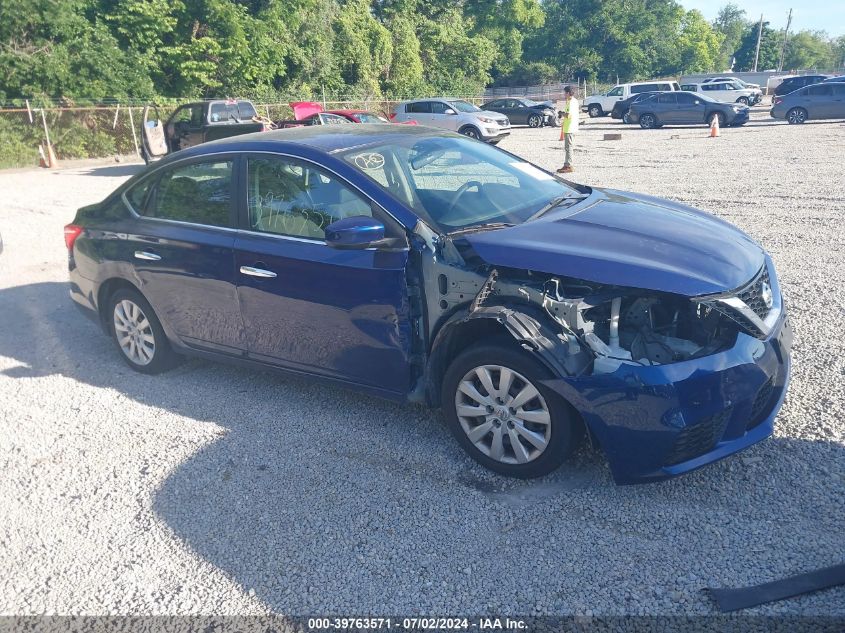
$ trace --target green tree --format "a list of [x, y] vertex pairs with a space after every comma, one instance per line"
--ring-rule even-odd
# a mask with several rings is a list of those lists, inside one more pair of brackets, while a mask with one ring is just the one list
[[724, 69], [730, 68], [734, 55], [739, 48], [743, 37], [749, 26], [745, 11], [734, 4], [727, 4], [720, 9], [714, 22], [714, 29], [723, 37], [720, 49], [720, 57], [718, 61], [719, 66]]
[[784, 64], [784, 69], [832, 69], [841, 58], [837, 59], [834, 41], [828, 38], [824, 32], [803, 30], [790, 36], [785, 49]]
[[706, 72], [718, 70], [721, 54], [721, 46], [724, 36], [713, 29], [700, 12], [692, 9], [684, 15], [677, 43], [679, 59], [679, 69], [683, 72], [687, 73]]
[[[779, 63], [780, 45], [780, 34], [768, 27], [769, 22], [764, 22], [763, 25], [757, 70], [775, 69]], [[736, 60], [736, 69], [742, 71], [753, 71], [759, 27], [759, 23], [755, 23], [748, 26], [735, 54]]]

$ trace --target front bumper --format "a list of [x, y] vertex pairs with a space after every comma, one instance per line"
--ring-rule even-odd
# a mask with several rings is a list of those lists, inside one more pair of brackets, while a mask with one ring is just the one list
[[491, 128], [485, 127], [481, 129], [481, 140], [490, 143], [497, 143], [509, 135], [510, 133], [509, 129], [503, 128], [498, 129], [490, 127]]
[[668, 479], [694, 470], [749, 447], [772, 434], [776, 415], [785, 397], [789, 380], [792, 333], [784, 310], [768, 338], [763, 341], [740, 332], [733, 348], [720, 353], [692, 360], [658, 366], [621, 365], [614, 373], [580, 377], [566, 377], [547, 381], [547, 386], [562, 395], [579, 411], [591, 432], [604, 449], [615, 481], [620, 484], [646, 483]]

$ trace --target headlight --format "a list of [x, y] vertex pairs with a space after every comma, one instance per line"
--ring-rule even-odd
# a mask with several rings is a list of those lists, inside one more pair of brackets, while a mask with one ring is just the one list
[[494, 119], [486, 117], [478, 117], [479, 120], [484, 123], [491, 124], [498, 124], [498, 121]]

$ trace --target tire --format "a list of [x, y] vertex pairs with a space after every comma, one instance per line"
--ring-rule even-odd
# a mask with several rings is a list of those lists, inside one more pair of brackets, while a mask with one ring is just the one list
[[645, 113], [640, 116], [639, 121], [641, 128], [646, 129], [653, 129], [658, 127], [658, 123], [656, 118], [653, 114], [649, 113]]
[[528, 127], [533, 128], [538, 128], [542, 126], [543, 120], [541, 116], [537, 114], [533, 114], [528, 117], [527, 122]]
[[471, 138], [478, 140], [481, 140], [481, 135], [478, 129], [471, 125], [467, 125], [459, 130], [459, 133]]
[[[171, 348], [160, 322], [151, 306], [139, 292], [123, 288], [113, 293], [108, 302], [108, 321], [113, 339], [124, 360], [133, 370], [147, 374], [156, 374], [168, 370], [176, 363], [177, 357]], [[130, 339], [125, 344], [121, 341], [126, 339]]]
[[603, 108], [597, 104], [593, 104], [588, 107], [588, 113], [591, 118], [595, 118], [603, 116], [604, 114]]
[[625, 124], [630, 124], [631, 122], [630, 118], [630, 114], [627, 112], [625, 112], [622, 117], [622, 122]]
[[[504, 344], [484, 343], [470, 348], [455, 358], [444, 375], [442, 399], [447, 424], [460, 445], [474, 460], [497, 473], [518, 478], [532, 478], [547, 474], [557, 468], [575, 450], [583, 430], [569, 404], [539, 382], [554, 377], [545, 367], [522, 350], [511, 348]], [[494, 390], [501, 386], [502, 369], [511, 370], [510, 388], [499, 400], [484, 388], [481, 376], [486, 373]], [[479, 415], [468, 415], [474, 408], [483, 412]], [[477, 398], [467, 395], [467, 391], [473, 392]], [[531, 415], [531, 420], [520, 417]], [[469, 437], [474, 430], [477, 436]], [[508, 407], [509, 402], [518, 405]]]
[[725, 127], [726, 118], [724, 114], [720, 112], [715, 112], [708, 115], [706, 121], [709, 126], [715, 116], [718, 120], [719, 127]]
[[805, 109], [798, 107], [794, 107], [789, 110], [786, 115], [786, 119], [788, 123], [793, 124], [801, 124], [805, 123], [808, 117], [808, 113]]
[[744, 97], [740, 97], [735, 101], [744, 105], [750, 105], [749, 99], [748, 98], [743, 96]]

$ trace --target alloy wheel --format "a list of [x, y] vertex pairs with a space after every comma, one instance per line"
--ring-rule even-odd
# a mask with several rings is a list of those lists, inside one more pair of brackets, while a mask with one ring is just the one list
[[154, 334], [150, 322], [140, 307], [129, 299], [123, 299], [114, 305], [113, 321], [116, 339], [122, 351], [131, 362], [143, 366], [148, 365], [154, 359], [156, 348]]
[[805, 122], [806, 118], [806, 114], [803, 109], [798, 108], [794, 108], [788, 112], [787, 117], [788, 122], [792, 124], [800, 124]]
[[541, 126], [542, 121], [539, 115], [531, 115], [528, 119], [528, 126], [532, 128], [537, 128]]
[[507, 367], [496, 365], [484, 365], [470, 369], [459, 382], [455, 397], [456, 414], [461, 427], [469, 440], [481, 453], [496, 461], [506, 464], [523, 464], [537, 459], [547, 448], [551, 438], [551, 415], [546, 401], [534, 385], [521, 374]]
[[477, 139], [481, 138], [478, 132], [475, 128], [471, 127], [466, 127], [462, 133], [469, 138]]

